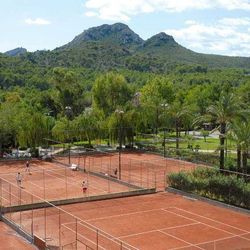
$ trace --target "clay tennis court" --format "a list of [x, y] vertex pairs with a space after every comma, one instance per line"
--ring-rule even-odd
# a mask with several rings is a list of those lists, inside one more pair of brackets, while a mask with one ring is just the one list
[[[192, 170], [197, 167], [197, 164], [181, 160], [169, 158], [165, 158], [159, 155], [147, 153], [139, 152], [123, 152], [121, 155], [121, 166], [122, 170], [121, 175], [122, 180], [132, 183], [141, 187], [148, 188], [153, 186], [157, 188], [157, 190], [164, 190], [166, 186], [166, 174], [183, 170], [188, 171]], [[97, 154], [88, 154], [77, 156], [71, 156], [71, 162], [76, 164], [89, 171], [107, 173], [112, 175], [112, 170], [119, 167], [119, 153], [111, 153], [97, 152]], [[67, 157], [59, 157], [57, 160], [65, 164], [69, 163]]]
[[[49, 200], [56, 200], [89, 196], [100, 195], [104, 194], [124, 192], [132, 190], [132, 188], [122, 184], [103, 178], [79, 171], [73, 171], [67, 167], [59, 164], [35, 160], [31, 162], [31, 174], [25, 171], [25, 161], [5, 162], [0, 162], [0, 177], [8, 182], [16, 185], [16, 176], [17, 172], [21, 173], [23, 178], [22, 181], [22, 188], [40, 199]], [[18, 188], [16, 188], [16, 193], [12, 188], [12, 194], [17, 193], [12, 198], [12, 205], [18, 204]], [[82, 188], [82, 184], [83, 180], [87, 181], [88, 187], [86, 193], [83, 193]], [[3, 201], [3, 206], [5, 198], [9, 196], [9, 193], [7, 189], [2, 193]], [[24, 196], [22, 198], [22, 202], [25, 203]]]
[[[250, 249], [250, 216], [242, 214], [225, 209], [213, 206], [203, 202], [186, 199], [178, 195], [159, 193], [159, 194], [105, 201], [101, 201], [90, 204], [83, 204], [67, 206], [62, 207], [64, 210], [69, 211], [83, 220], [139, 249], [204, 249], [208, 250], [213, 249], [223, 249], [227, 250], [234, 249]], [[70, 223], [66, 226], [70, 227]]]
[[[58, 227], [59, 220], [58, 215], [54, 208], [48, 209], [47, 213], [49, 226], [49, 230], [46, 238], [50, 238], [54, 245], [59, 244], [59, 240], [55, 241], [52, 240], [61, 238], [61, 244], [67, 244], [68, 248], [64, 249], [77, 249], [73, 247], [77, 245], [78, 249], [120, 249], [175, 250], [179, 249], [190, 250], [202, 249], [209, 250], [223, 250], [250, 249], [250, 219], [249, 214], [245, 214], [222, 208], [203, 202], [168, 193], [156, 193], [158, 194], [99, 201], [63, 206], [61, 208], [66, 211], [77, 217], [83, 222], [77, 225], [73, 219], [67, 219], [66, 216], [61, 217], [60, 233]], [[44, 234], [42, 225], [44, 225], [43, 210], [37, 210], [35, 220], [37, 224], [42, 226], [36, 228], [36, 234], [40, 235]], [[100, 235], [97, 243], [96, 233], [90, 229], [93, 227], [113, 238], [113, 241], [108, 241]], [[122, 240], [124, 248], [119, 244], [114, 244], [118, 240]], [[76, 229], [77, 231], [77, 243], [75, 237]], [[18, 217], [18, 213], [12, 216]]]
[[[79, 203], [57, 207], [51, 207], [6, 213], [5, 217], [14, 222], [28, 233], [44, 240], [49, 247], [59, 247], [63, 249], [112, 249], [132, 249], [169, 249], [173, 250], [182, 249], [191, 250], [195, 249], [216, 250], [225, 250], [250, 249], [250, 219], [249, 214], [239, 213], [225, 208], [221, 208], [207, 203], [165, 192], [155, 193], [157, 194], [114, 199]], [[145, 186], [155, 184], [159, 191], [166, 187], [165, 174], [182, 170], [191, 171], [197, 165], [179, 160], [167, 159], [153, 154], [131, 153], [123, 153], [121, 157], [122, 177], [123, 182], [129, 179], [130, 183]], [[56, 163], [48, 163], [35, 160], [32, 164], [32, 175], [27, 175], [23, 185], [27, 185], [23, 190], [38, 192], [29, 181], [40, 185], [40, 175], [36, 179], [35, 168], [40, 173], [44, 171], [50, 173], [46, 180], [56, 191], [51, 194], [50, 199], [65, 197], [65, 191], [56, 188], [63, 173], [56, 174], [52, 171], [60, 171], [56, 167], [65, 172], [65, 167], [60, 166]], [[87, 171], [100, 173], [104, 176], [112, 174], [112, 170], [119, 165], [119, 159], [117, 154], [103, 154], [99, 155], [86, 155], [82, 157], [72, 156], [70, 162], [78, 164]], [[1, 163], [0, 173], [7, 177], [13, 169], [13, 177], [16, 172], [25, 170], [24, 162], [7, 163]], [[82, 175], [87, 173], [70, 172], [73, 176], [67, 175], [73, 188], [78, 179], [78, 174]], [[107, 179], [93, 175], [102, 190]], [[115, 182], [113, 188], [122, 192], [125, 185]], [[60, 162], [67, 163], [67, 157], [59, 157]], [[15, 179], [12, 179], [11, 183], [15, 185]], [[68, 193], [69, 196], [76, 193]]]

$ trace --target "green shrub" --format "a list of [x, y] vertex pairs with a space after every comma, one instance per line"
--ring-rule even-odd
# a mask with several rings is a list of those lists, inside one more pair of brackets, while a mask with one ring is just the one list
[[173, 173], [168, 176], [169, 185], [174, 188], [189, 192], [192, 192], [209, 198], [214, 199], [230, 204], [247, 208], [250, 208], [250, 184], [245, 179], [238, 176], [234, 174], [225, 174], [221, 173], [218, 169], [200, 167], [191, 172], [185, 172]]
[[169, 175], [169, 183], [172, 187], [183, 190], [189, 191], [193, 191], [194, 188], [193, 183], [194, 179], [193, 181], [192, 175], [190, 175], [186, 173], [181, 171], [182, 172], [177, 173], [173, 173]]

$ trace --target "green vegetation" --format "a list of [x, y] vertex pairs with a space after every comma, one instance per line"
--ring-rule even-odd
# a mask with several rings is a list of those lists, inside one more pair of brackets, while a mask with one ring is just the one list
[[[227, 66], [242, 67], [237, 64], [248, 66], [247, 59], [200, 55], [184, 48], [177, 44], [172, 37], [163, 34], [159, 34], [144, 42], [124, 24], [117, 24], [112, 26], [106, 25], [91, 29], [76, 37], [71, 43], [51, 51], [39, 51], [27, 54], [24, 50], [16, 56], [7, 56], [0, 53], [0, 152], [2, 153], [14, 147], [28, 147], [47, 146], [43, 138], [48, 138], [65, 143], [72, 143], [81, 141], [90, 145], [98, 138], [102, 138], [105, 142], [118, 144], [118, 138], [122, 136], [122, 144], [131, 146], [134, 140], [138, 143], [143, 142], [143, 138], [134, 135], [147, 134], [154, 134], [157, 139], [153, 146], [162, 151], [163, 146], [167, 147], [170, 155], [184, 156], [191, 159], [198, 158], [197, 153], [191, 149], [220, 151], [220, 165], [222, 169], [228, 162], [224, 160], [225, 148], [230, 148], [237, 159], [238, 170], [245, 173], [250, 172], [248, 161], [249, 139], [249, 114], [248, 109], [250, 102], [250, 79], [249, 70], [242, 68], [224, 68]], [[208, 124], [212, 129], [221, 131], [220, 142], [207, 136], [207, 132], [204, 128], [204, 123]], [[187, 133], [191, 130], [200, 130], [204, 139], [195, 139]], [[167, 136], [171, 135], [174, 141], [164, 141], [163, 128], [167, 128]], [[246, 61], [245, 65], [241, 60]]]
[[212, 199], [224, 202], [228, 204], [234, 205], [245, 208], [250, 209], [250, 185], [249, 180], [245, 180], [243, 176], [238, 176], [235, 174], [226, 173], [222, 173], [217, 169], [202, 168], [198, 168], [192, 172], [185, 172], [173, 173], [168, 176], [168, 182], [171, 187], [203, 196]]

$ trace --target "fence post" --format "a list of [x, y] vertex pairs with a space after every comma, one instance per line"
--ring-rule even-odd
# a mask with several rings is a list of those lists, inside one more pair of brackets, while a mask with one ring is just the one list
[[9, 194], [10, 208], [10, 220], [12, 220], [12, 211], [11, 213], [12, 208], [11, 210], [12, 204], [12, 199], [11, 195], [12, 197], [11, 192], [11, 184], [9, 184]]
[[44, 191], [43, 189], [44, 200], [46, 200], [46, 190], [45, 177], [45, 170], [43, 170], [43, 187]]
[[44, 202], [44, 237], [45, 245], [47, 243], [47, 239], [46, 234], [47, 234], [46, 229], [46, 224], [47, 224], [46, 220], [47, 222], [46, 217], [46, 206]]
[[[19, 204], [20, 206], [22, 202], [21, 201], [21, 188], [19, 188]], [[22, 211], [20, 211], [20, 228], [22, 228]]]
[[2, 180], [0, 177], [0, 219], [2, 215], [2, 205], [3, 207], [2, 200]]
[[143, 162], [140, 162], [140, 176], [141, 188], [143, 188], [142, 179], [142, 166]]
[[76, 217], [76, 250], [78, 249], [78, 220]]
[[[33, 238], [34, 236], [34, 215], [33, 206], [32, 207], [32, 212], [30, 213], [32, 213], [31, 217], [32, 215], [31, 228], [31, 234]], [[32, 205], [33, 205], [33, 194], [31, 197], [31, 201]]]
[[59, 209], [59, 249], [61, 249], [61, 209]]
[[67, 170], [65, 166], [65, 186], [66, 196], [66, 200], [68, 196], [68, 192], [67, 181]]
[[98, 250], [99, 246], [99, 232], [100, 231], [96, 230], [96, 242], [97, 250]]
[[155, 170], [154, 172], [154, 184], [155, 190], [157, 187], [157, 174]]

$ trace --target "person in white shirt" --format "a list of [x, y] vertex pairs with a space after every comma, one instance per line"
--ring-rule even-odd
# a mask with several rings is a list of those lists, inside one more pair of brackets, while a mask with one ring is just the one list
[[18, 172], [16, 178], [18, 188], [19, 187], [23, 186], [22, 185], [22, 176], [20, 172]]
[[85, 179], [82, 183], [82, 188], [83, 194], [85, 194], [87, 190], [88, 186], [87, 180], [86, 182]]

